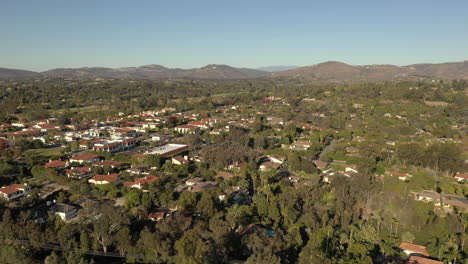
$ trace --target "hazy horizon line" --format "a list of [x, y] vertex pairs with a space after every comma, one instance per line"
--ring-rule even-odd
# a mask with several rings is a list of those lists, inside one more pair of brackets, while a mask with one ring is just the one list
[[223, 65], [235, 68], [256, 69], [270, 67], [296, 67], [296, 68], [312, 66], [321, 64], [329, 62], [335, 62], [342, 63], [353, 66], [365, 66], [386, 65], [390, 65], [400, 67], [422, 64], [435, 64], [454, 63], [458, 63], [467, 62], [468, 59], [464, 59], [456, 61], [419, 62], [407, 64], [378, 63], [370, 63], [366, 64], [356, 63], [358, 64], [337, 60], [328, 60], [312, 64], [304, 65], [282, 64], [275, 64], [259, 66], [251, 66], [253, 67], [233, 65], [224, 63], [214, 63], [202, 64], [201, 66], [189, 67], [165, 66], [167, 65], [161, 64], [151, 63], [147, 64], [143, 64], [136, 66], [62, 66], [39, 70], [18, 67], [0, 66], [0, 68], [14, 70], [22, 70], [40, 73], [56, 69], [73, 69], [96, 68], [118, 69], [131, 68], [137, 68], [147, 66], [155, 65], [164, 67], [170, 69], [175, 69], [188, 70], [197, 69], [205, 67], [212, 65]]

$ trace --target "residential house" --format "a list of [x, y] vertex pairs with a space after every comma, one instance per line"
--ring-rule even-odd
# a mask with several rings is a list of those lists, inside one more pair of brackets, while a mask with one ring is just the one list
[[117, 168], [123, 165], [123, 163], [122, 162], [112, 161], [100, 161], [92, 164], [92, 166], [104, 168], [104, 167]]
[[88, 182], [96, 185], [99, 185], [112, 183], [116, 183], [120, 181], [119, 174], [115, 173], [114, 174], [102, 175], [96, 174], [92, 179], [88, 180]]
[[241, 205], [250, 204], [252, 201], [250, 194], [248, 189], [242, 186], [232, 186], [232, 188], [225, 191], [225, 194], [218, 195], [218, 199], [222, 201], [226, 200], [226, 198], [232, 203]]
[[209, 126], [208, 122], [200, 121], [191, 121], [193, 122], [189, 122], [188, 125], [197, 127], [201, 129], [205, 129], [209, 127]]
[[388, 173], [393, 176], [397, 176], [400, 180], [404, 181], [410, 179], [408, 178], [412, 177], [412, 175], [407, 173], [403, 173], [391, 171], [388, 172]]
[[406, 264], [443, 264], [443, 262], [429, 258], [421, 256], [413, 255], [411, 255], [406, 262]]
[[267, 123], [273, 125], [284, 125], [285, 123], [283, 119], [282, 118], [274, 117], [267, 117]]
[[174, 130], [182, 134], [195, 134], [199, 132], [200, 130], [200, 128], [196, 126], [190, 125], [182, 125], [175, 127]]
[[113, 152], [117, 152], [122, 150], [120, 142], [116, 141], [102, 141], [100, 142], [94, 143], [92, 147], [93, 151], [98, 151]]
[[138, 135], [137, 131], [133, 128], [117, 128], [110, 131], [110, 136], [113, 138], [123, 138], [130, 137], [134, 138], [138, 137]]
[[89, 149], [89, 147], [90, 147], [94, 144], [88, 140], [81, 140], [79, 143], [79, 148], [82, 149]]
[[268, 155], [269, 160], [275, 163], [282, 164], [286, 161], [286, 158], [282, 156], [276, 155]]
[[203, 181], [205, 182], [200, 182], [194, 185], [188, 186], [187, 190], [191, 191], [192, 192], [200, 192], [207, 189], [219, 186], [217, 182], [209, 181]]
[[155, 122], [145, 122], [141, 124], [143, 129], [149, 129], [147, 130], [157, 129], [159, 127], [159, 123]]
[[59, 160], [51, 160], [43, 166], [46, 168], [59, 170], [62, 169], [63, 169], [68, 166], [68, 162], [63, 161]]
[[417, 193], [416, 198], [417, 200], [421, 201], [432, 202], [436, 201], [438, 204], [440, 200], [441, 195], [436, 192], [432, 191], [426, 191], [428, 190]]
[[188, 186], [193, 186], [204, 181], [204, 179], [199, 177], [195, 177], [197, 178], [194, 178], [186, 180], [185, 184]]
[[10, 132], [4, 133], [3, 134], [7, 139], [11, 140], [15, 140], [23, 138], [27, 138], [40, 135], [42, 133], [38, 130], [29, 129], [25, 129], [23, 130], [14, 132]]
[[295, 184], [299, 182], [300, 180], [300, 178], [298, 176], [294, 175], [293, 176], [292, 174], [288, 176], [288, 181], [289, 179], [290, 183]]
[[133, 182], [125, 182], [124, 181], [123, 186], [130, 188], [143, 189], [146, 183], [146, 185], [150, 185], [150, 184], [159, 180], [159, 177], [150, 175], [140, 178], [136, 178]]
[[49, 124], [39, 123], [33, 126], [33, 128], [40, 130], [42, 132], [56, 131], [60, 130], [60, 127]]
[[149, 173], [150, 167], [146, 165], [135, 165], [125, 171], [133, 175], [148, 175]]
[[119, 139], [110, 141], [102, 141], [94, 143], [92, 147], [93, 150], [96, 151], [117, 152], [127, 150], [132, 148], [136, 146], [138, 141], [137, 139], [133, 138], [121, 138], [123, 139]]
[[164, 219], [166, 215], [166, 213], [164, 212], [152, 212], [148, 214], [148, 218], [152, 221], [159, 221]]
[[172, 163], [178, 165], [187, 164], [189, 163], [189, 159], [188, 161], [187, 156], [183, 157], [179, 155], [175, 156], [171, 158]]
[[426, 190], [418, 193], [415, 193], [415, 199], [420, 201], [429, 202], [433, 202], [435, 206], [441, 207], [441, 200], [443, 205], [442, 208], [446, 211], [450, 211], [455, 207], [461, 210], [468, 210], [468, 200], [463, 197], [461, 197], [453, 195], [444, 195], [431, 191]]
[[425, 256], [429, 256], [429, 254], [427, 251], [426, 247], [415, 244], [410, 243], [406, 242], [401, 242], [399, 247], [408, 255], [417, 254]]
[[64, 171], [66, 175], [70, 178], [78, 179], [82, 179], [88, 177], [92, 174], [92, 171], [90, 167], [73, 167], [70, 169], [68, 169]]
[[0, 197], [2, 197], [7, 200], [10, 201], [21, 198], [22, 197], [28, 193], [31, 189], [31, 187], [27, 185], [15, 184], [11, 184], [13, 185], [5, 186], [0, 188]]
[[177, 186], [174, 190], [174, 191], [179, 192], [186, 190], [193, 192], [199, 192], [209, 188], [216, 187], [218, 184], [215, 182], [210, 182], [206, 181], [202, 178], [196, 177], [198, 178], [193, 178], [186, 181], [185, 184]]
[[63, 203], [56, 203], [53, 208], [54, 214], [58, 215], [64, 222], [73, 218], [77, 215], [78, 210], [75, 206]]
[[93, 163], [100, 161], [100, 157], [96, 155], [88, 154], [84, 154], [70, 158], [70, 163], [77, 163], [81, 164], [86, 163], [90, 164]]
[[151, 140], [154, 141], [166, 141], [172, 138], [172, 135], [164, 134], [151, 134]]
[[70, 133], [66, 133], [63, 138], [64, 138], [66, 142], [74, 142], [78, 141], [81, 137], [81, 136], [76, 134], [72, 132], [68, 132]]
[[[460, 210], [468, 211], [468, 200], [462, 197], [460, 197], [452, 195], [444, 195], [443, 200], [444, 206], [447, 207], [447, 206], [451, 208], [457, 208]], [[451, 210], [446, 208], [446, 210]]]
[[224, 169], [229, 170], [239, 170], [244, 167], [248, 165], [244, 162], [240, 161], [235, 161], [233, 162], [224, 168]]
[[64, 222], [73, 218], [77, 215], [78, 209], [77, 207], [72, 205], [61, 203], [55, 203], [55, 201], [47, 201], [46, 203], [35, 207], [29, 210], [31, 216], [36, 222], [41, 223], [46, 223], [48, 220], [50, 214], [54, 214], [59, 216]]
[[187, 145], [179, 144], [167, 144], [165, 145], [156, 147], [151, 150], [144, 153], [143, 155], [148, 154], [157, 154], [161, 156], [162, 157], [169, 157], [175, 155], [180, 154], [188, 150], [189, 147]]
[[268, 171], [275, 170], [279, 169], [281, 165], [280, 163], [276, 163], [269, 160], [262, 162], [259, 167], [260, 171]]
[[311, 143], [306, 141], [297, 141], [292, 144], [291, 149], [296, 150], [306, 150], [310, 148], [311, 147]]
[[458, 173], [453, 177], [459, 182], [464, 182], [468, 181], [468, 174], [462, 174]]
[[94, 137], [100, 137], [104, 135], [104, 131], [99, 129], [90, 129], [86, 132], [88, 132], [89, 136]]

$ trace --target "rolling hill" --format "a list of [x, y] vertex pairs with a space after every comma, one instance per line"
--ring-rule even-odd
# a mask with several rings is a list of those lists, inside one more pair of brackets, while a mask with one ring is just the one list
[[266, 66], [257, 68], [255, 69], [257, 70], [269, 72], [277, 72], [289, 70], [294, 69], [300, 67], [298, 66]]
[[188, 69], [170, 68], [155, 64], [136, 67], [114, 68], [94, 67], [72, 68], [59, 68], [41, 72], [36, 72], [13, 69], [0, 68], [0, 79], [57, 78], [68, 78], [77, 79], [84, 78], [91, 79], [95, 78], [116, 79], [153, 79], [176, 78], [199, 79], [244, 79], [267, 78], [299, 78], [308, 81], [341, 82], [356, 82], [386, 80], [402, 80], [423, 78], [428, 79], [468, 79], [468, 61], [433, 64], [416, 64], [404, 66], [386, 65], [368, 65], [358, 66], [334, 61], [330, 61], [309, 66], [295, 68], [282, 71], [268, 72], [274, 70], [265, 68], [266, 71], [246, 68], [237, 68], [226, 65], [212, 64], [199, 68]]
[[0, 79], [19, 79], [34, 78], [38, 78], [42, 77], [42, 74], [35, 72], [23, 70], [16, 69], [0, 68]]
[[149, 65], [138, 67], [116, 68], [118, 69], [107, 68], [91, 67], [68, 69], [60, 68], [42, 72], [46, 76], [52, 78], [62, 77], [63, 78], [90, 78], [143, 79], [176, 78], [210, 79], [246, 79], [262, 77], [268, 74], [265, 72], [244, 68], [236, 68], [225, 65], [216, 65], [212, 64], [200, 68], [188, 69], [172, 69], [157, 65]]
[[334, 61], [327, 62], [280, 72], [272, 73], [273, 77], [301, 78], [306, 80], [321, 81], [350, 82], [388, 80], [402, 80], [420, 78], [443, 79], [468, 79], [468, 61], [436, 64], [416, 64], [405, 66], [383, 65], [374, 65], [356, 66]]

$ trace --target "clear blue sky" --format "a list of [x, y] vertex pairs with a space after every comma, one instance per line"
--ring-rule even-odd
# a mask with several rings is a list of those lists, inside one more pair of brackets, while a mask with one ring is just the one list
[[59, 67], [103, 66], [108, 67], [138, 66], [148, 64], [159, 64], [170, 67], [191, 68], [213, 63], [249, 67], [273, 65], [309, 65], [330, 60], [335, 60], [357, 65], [386, 63], [400, 65], [423, 62], [439, 62], [468, 60], [468, 0], [330, 0], [315, 1], [205, 0], [171, 0], [161, 1], [125, 0], [0, 0], [0, 67], [43, 70]]

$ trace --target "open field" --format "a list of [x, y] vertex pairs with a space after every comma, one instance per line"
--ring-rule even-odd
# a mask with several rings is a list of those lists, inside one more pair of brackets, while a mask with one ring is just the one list
[[47, 148], [35, 149], [31, 149], [25, 152], [25, 156], [29, 156], [34, 157], [37, 159], [50, 159], [54, 157], [62, 155], [61, 154], [61, 150], [64, 149], [60, 147], [58, 148]]
[[53, 115], [59, 114], [67, 112], [76, 112], [82, 114], [98, 112], [105, 111], [109, 110], [109, 106], [105, 105], [89, 105], [91, 106], [79, 107], [70, 108], [62, 109], [58, 109], [50, 110], [49, 112]]

